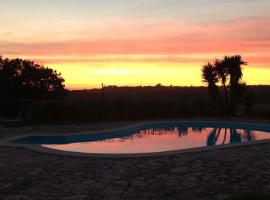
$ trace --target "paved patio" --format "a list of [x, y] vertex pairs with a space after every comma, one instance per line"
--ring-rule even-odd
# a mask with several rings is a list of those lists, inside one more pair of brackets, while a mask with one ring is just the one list
[[132, 200], [162, 200], [166, 199], [191, 200], [221, 200], [230, 194], [249, 191], [255, 191], [270, 192], [270, 143], [248, 146], [244, 146], [233, 148], [216, 150], [205, 152], [154, 157], [140, 158], [83, 158], [44, 154], [18, 148], [0, 147], [0, 199], [64, 199], [79, 199], [115, 200], [119, 199]]

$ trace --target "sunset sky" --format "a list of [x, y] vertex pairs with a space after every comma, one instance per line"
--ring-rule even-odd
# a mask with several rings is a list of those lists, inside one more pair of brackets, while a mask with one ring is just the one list
[[66, 81], [66, 86], [70, 89], [76, 89], [100, 87], [101, 83], [108, 85], [154, 85], [158, 83], [166, 85], [179, 85], [192, 86], [202, 85], [201, 76], [201, 66], [209, 60], [227, 55], [241, 54], [245, 60], [249, 62], [244, 71], [244, 80], [249, 84], [270, 84], [270, 0], [264, 0], [55, 0], [51, 1], [45, 0], [0, 0], [0, 55], [11, 58], [17, 57], [30, 59], [61, 72]]

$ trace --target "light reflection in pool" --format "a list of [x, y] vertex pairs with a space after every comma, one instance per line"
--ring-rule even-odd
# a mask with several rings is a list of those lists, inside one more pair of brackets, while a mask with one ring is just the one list
[[241, 129], [223, 128], [187, 128], [176, 127], [172, 128], [151, 128], [139, 131], [131, 135], [118, 138], [99, 140], [101, 141], [93, 141], [79, 142], [67, 144], [44, 144], [43, 147], [54, 149], [74, 152], [93, 153], [123, 154], [140, 153], [161, 152], [175, 150], [186, 149], [198, 147], [219, 145], [232, 143], [253, 141], [254, 140], [270, 139], [270, 133], [268, 132], [245, 130]]

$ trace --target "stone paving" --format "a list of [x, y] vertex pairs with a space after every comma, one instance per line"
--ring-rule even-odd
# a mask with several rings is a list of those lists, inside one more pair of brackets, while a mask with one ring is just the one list
[[0, 147], [0, 199], [18, 200], [31, 199], [65, 200], [76, 199], [81, 200], [85, 199], [96, 200], [116, 200], [120, 199], [129, 200], [161, 200], [165, 199], [172, 200], [176, 199], [179, 200], [223, 200], [230, 194], [242, 192], [253, 191], [270, 192], [270, 143], [268, 144], [263, 144], [222, 149], [204, 152], [164, 156], [139, 158], [83, 158], [44, 154], [18, 148]]

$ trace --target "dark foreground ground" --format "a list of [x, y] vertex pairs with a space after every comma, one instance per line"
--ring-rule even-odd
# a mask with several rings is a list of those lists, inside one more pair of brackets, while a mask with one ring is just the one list
[[228, 195], [243, 192], [259, 192], [270, 193], [270, 143], [257, 145], [239, 147], [205, 152], [166, 156], [142, 158], [90, 158], [68, 157], [55, 155], [43, 154], [22, 149], [0, 147], [0, 199], [46, 199], [50, 200], [67, 199], [115, 200], [119, 199], [132, 200], [161, 200], [165, 199], [192, 200], [219, 200], [226, 199]]

